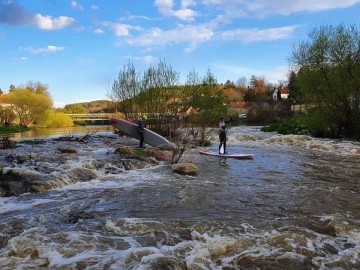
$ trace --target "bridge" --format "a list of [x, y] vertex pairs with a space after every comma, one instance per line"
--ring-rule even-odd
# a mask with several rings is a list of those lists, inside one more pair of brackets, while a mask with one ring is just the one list
[[109, 117], [114, 114], [106, 113], [93, 113], [91, 114], [67, 114], [68, 116], [72, 118], [73, 121], [88, 121], [105, 120], [109, 120]]

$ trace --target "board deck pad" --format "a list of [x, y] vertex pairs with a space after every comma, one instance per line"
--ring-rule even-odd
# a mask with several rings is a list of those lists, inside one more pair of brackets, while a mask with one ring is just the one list
[[[163, 149], [169, 150], [173, 150], [175, 148], [173, 144], [165, 138], [162, 136], [146, 128], [145, 127], [144, 134], [144, 143], [156, 147]], [[116, 128], [120, 130], [129, 136], [134, 138], [138, 140], [140, 140], [140, 136], [138, 133], [138, 125], [127, 120], [119, 118], [114, 117], [110, 119], [110, 124], [111, 124]]]
[[199, 152], [199, 153], [203, 155], [207, 155], [219, 157], [226, 158], [244, 159], [253, 159], [255, 155], [251, 154], [233, 153], [223, 154], [219, 154], [219, 152], [211, 150], [203, 150]]

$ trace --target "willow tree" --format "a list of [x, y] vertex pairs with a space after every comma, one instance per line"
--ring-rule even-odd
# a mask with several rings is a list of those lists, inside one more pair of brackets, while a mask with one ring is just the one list
[[213, 75], [209, 69], [202, 78], [194, 71], [189, 72], [184, 92], [184, 105], [191, 107], [194, 112], [189, 119], [193, 129], [198, 129], [195, 133], [199, 133], [199, 140], [202, 145], [206, 142], [207, 129], [217, 123], [221, 117], [225, 117], [227, 113], [227, 107], [224, 101], [221, 88], [218, 83], [214, 75]]
[[134, 65], [130, 62], [126, 65], [124, 65], [122, 70], [120, 70], [117, 80], [114, 80], [112, 87], [108, 92], [107, 95], [111, 100], [117, 104], [117, 110], [122, 112], [126, 117], [126, 118], [130, 118], [132, 114], [136, 113], [136, 107], [134, 98], [141, 92], [141, 73], [135, 69]]
[[117, 80], [115, 80], [112, 88], [108, 95], [112, 100], [118, 104], [118, 109], [128, 118], [135, 118], [145, 113], [149, 118], [148, 122], [151, 126], [153, 130], [162, 134], [168, 133], [171, 128], [177, 110], [175, 106], [178, 92], [179, 74], [169, 65], [161, 60], [157, 65], [151, 66], [142, 73], [136, 70], [133, 64], [129, 64], [123, 68], [120, 72]]
[[359, 134], [360, 130], [360, 33], [359, 28], [354, 25], [348, 26], [341, 24], [337, 26], [323, 26], [313, 29], [308, 36], [308, 40], [300, 42], [294, 49], [290, 61], [298, 71], [297, 78], [297, 85], [303, 103], [307, 104], [309, 108], [308, 113], [308, 126], [314, 130], [318, 135], [327, 135], [336, 137], [340, 135], [351, 136]]
[[4, 94], [0, 96], [0, 103], [9, 104], [9, 107], [16, 113], [19, 120], [20, 125], [27, 126], [37, 121], [41, 121], [47, 117], [52, 108], [53, 103], [50, 97], [33, 91], [29, 89], [23, 88], [14, 88], [10, 93]]

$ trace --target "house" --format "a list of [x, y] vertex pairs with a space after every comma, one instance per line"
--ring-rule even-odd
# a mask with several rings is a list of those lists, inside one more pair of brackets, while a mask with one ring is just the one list
[[278, 100], [278, 93], [280, 90], [280, 95], [281, 99], [288, 99], [289, 95], [289, 91], [288, 87], [284, 86], [280, 87], [278, 87], [273, 93], [273, 100]]

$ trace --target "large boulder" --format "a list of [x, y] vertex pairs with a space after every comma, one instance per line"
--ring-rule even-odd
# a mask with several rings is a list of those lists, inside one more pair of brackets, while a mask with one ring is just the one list
[[172, 155], [173, 155], [172, 151], [156, 149], [155, 148], [150, 150], [149, 151], [153, 157], [160, 161], [164, 161], [168, 163], [170, 163], [172, 160]]
[[15, 172], [11, 170], [10, 170], [5, 173], [4, 174], [1, 170], [0, 177], [0, 192], [2, 196], [16, 196], [20, 194], [28, 192], [30, 187], [28, 182], [22, 178], [18, 172]]
[[172, 165], [172, 168], [173, 172], [183, 175], [192, 175], [194, 176], [198, 174], [199, 173], [199, 169], [198, 166], [192, 163], [188, 162], [189, 163], [181, 163]]

